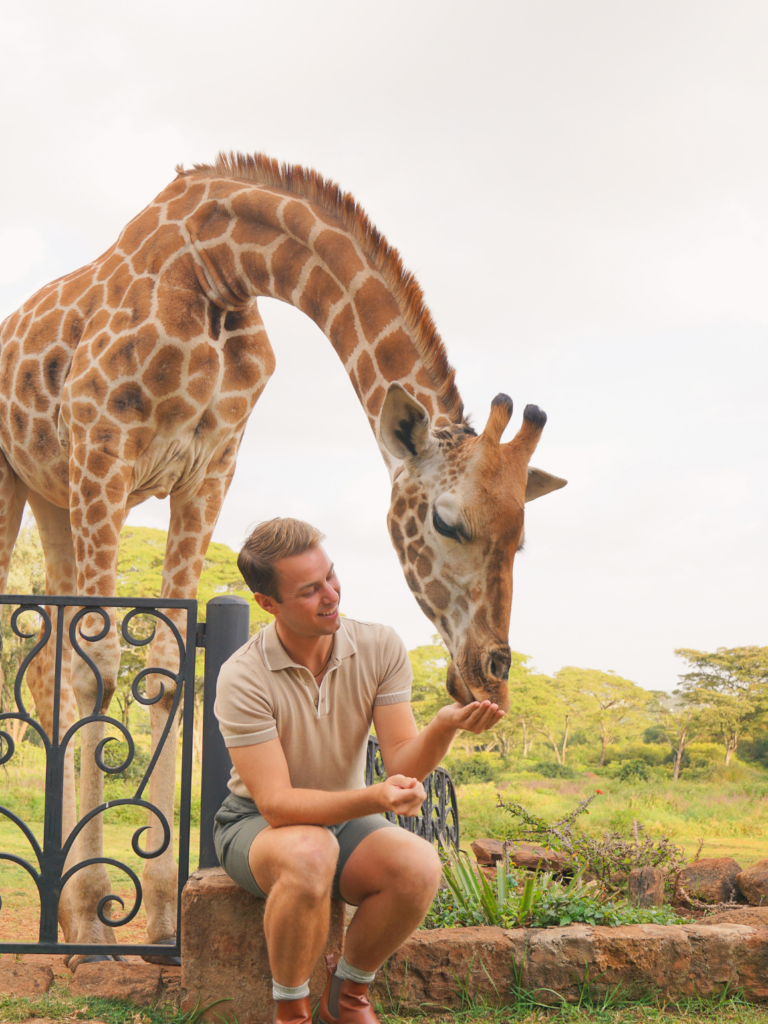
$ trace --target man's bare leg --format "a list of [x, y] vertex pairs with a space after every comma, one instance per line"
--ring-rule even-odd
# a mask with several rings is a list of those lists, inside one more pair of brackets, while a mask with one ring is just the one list
[[441, 876], [441, 866], [438, 854], [432, 845], [419, 837], [398, 828], [376, 830], [361, 841], [349, 858], [341, 875], [340, 888], [346, 901], [359, 906], [346, 932], [344, 959], [359, 971], [374, 972], [382, 965], [389, 955], [403, 943], [422, 921], [438, 888]]
[[330, 918], [330, 892], [339, 852], [339, 845], [334, 835], [322, 826], [302, 826], [267, 827], [254, 839], [249, 852], [249, 862], [254, 878], [261, 889], [268, 894], [264, 918], [264, 926], [273, 980], [285, 988], [295, 988], [306, 982], [327, 941]]

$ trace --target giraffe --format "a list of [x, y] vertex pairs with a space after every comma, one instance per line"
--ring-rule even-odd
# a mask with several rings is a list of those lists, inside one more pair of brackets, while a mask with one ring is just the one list
[[[129, 509], [151, 496], [170, 497], [170, 518], [162, 581], [162, 598], [194, 598], [204, 557], [232, 476], [246, 421], [276, 365], [257, 305], [258, 296], [278, 298], [305, 312], [325, 334], [344, 366], [381, 450], [393, 484], [387, 525], [410, 589], [452, 653], [446, 688], [461, 703], [488, 698], [506, 708], [513, 559], [523, 534], [524, 503], [564, 485], [566, 481], [529, 466], [547, 416], [535, 406], [527, 406], [517, 436], [503, 444], [500, 438], [512, 415], [512, 401], [502, 393], [493, 400], [485, 429], [477, 435], [466, 418], [448, 358], [415, 278], [351, 196], [312, 170], [278, 163], [263, 155], [220, 154], [214, 163], [177, 168], [177, 177], [123, 229], [115, 244], [95, 261], [43, 287], [0, 326], [0, 583], [3, 587], [25, 502], [33, 509], [45, 553], [47, 593], [107, 596], [115, 594], [118, 537]], [[66, 942], [114, 942], [114, 932], [96, 913], [98, 900], [110, 889], [103, 864], [77, 871], [63, 892], [58, 915]], [[148, 942], [163, 943], [174, 935], [176, 870], [171, 847], [143, 867]], [[61, 731], [92, 710], [96, 692], [93, 674], [75, 657], [62, 687]], [[103, 776], [93, 755], [104, 734], [103, 724], [93, 722], [82, 730], [80, 815], [102, 804]], [[173, 822], [175, 726], [151, 779], [150, 800]], [[104, 679], [104, 711], [114, 690], [120, 650], [114, 622], [93, 656]], [[44, 727], [51, 729], [52, 672], [43, 664], [28, 679]], [[160, 627], [148, 663], [177, 671], [179, 657], [168, 630]], [[78, 861], [102, 853], [101, 814], [78, 836]], [[166, 678], [164, 695], [151, 707], [153, 748], [167, 720], [172, 691]], [[64, 817], [65, 835], [75, 824], [74, 774], [69, 756]]]

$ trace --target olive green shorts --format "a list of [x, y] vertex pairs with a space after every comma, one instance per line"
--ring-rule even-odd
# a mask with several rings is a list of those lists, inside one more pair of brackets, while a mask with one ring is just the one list
[[[225, 800], [215, 817], [214, 834], [214, 844], [221, 866], [232, 879], [255, 896], [266, 899], [267, 895], [258, 886], [250, 869], [249, 852], [254, 839], [269, 824], [260, 814], [253, 800], [230, 794]], [[332, 898], [343, 900], [339, 885], [342, 872], [352, 852], [366, 836], [380, 828], [398, 828], [383, 816], [375, 814], [326, 827], [338, 839], [340, 850], [331, 892]]]

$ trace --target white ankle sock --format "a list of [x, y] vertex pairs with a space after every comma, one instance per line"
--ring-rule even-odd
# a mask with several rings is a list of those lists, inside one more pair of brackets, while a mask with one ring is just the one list
[[289, 1001], [301, 999], [309, 996], [309, 980], [299, 987], [288, 987], [279, 985], [273, 978], [272, 986], [273, 990], [272, 998], [276, 1001]]
[[367, 972], [360, 970], [349, 964], [342, 955], [336, 968], [336, 976], [345, 980], [349, 980], [361, 984], [369, 984], [374, 980], [376, 972]]

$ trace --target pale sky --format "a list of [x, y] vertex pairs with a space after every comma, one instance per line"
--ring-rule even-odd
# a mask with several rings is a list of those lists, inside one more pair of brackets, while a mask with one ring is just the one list
[[[455, 367], [464, 403], [482, 428], [494, 394], [507, 391], [516, 403], [510, 437], [529, 401], [545, 409], [550, 417], [533, 463], [570, 480], [568, 487], [528, 506], [526, 550], [516, 560], [510, 644], [547, 673], [567, 664], [616, 671], [647, 688], [673, 689], [681, 667], [672, 649], [766, 644], [768, 468], [768, 4], [735, 0], [543, 0], [491, 2], [305, 2], [134, 0], [129, 4], [0, 0], [4, 46], [0, 72], [0, 319], [40, 286], [94, 259], [174, 176], [174, 164], [211, 161], [219, 150], [258, 151], [314, 167], [353, 193], [418, 277]], [[324, 531], [343, 584], [343, 610], [350, 616], [394, 624], [409, 647], [429, 642], [433, 630], [408, 591], [387, 534], [388, 475], [351, 386], [324, 335], [300, 312], [272, 300], [260, 302], [279, 366], [249, 424], [215, 539], [238, 548], [250, 523], [279, 514], [308, 518]], [[134, 524], [167, 527], [167, 503], [152, 501], [131, 513]]]

